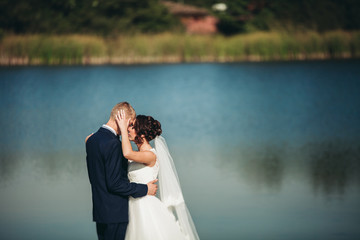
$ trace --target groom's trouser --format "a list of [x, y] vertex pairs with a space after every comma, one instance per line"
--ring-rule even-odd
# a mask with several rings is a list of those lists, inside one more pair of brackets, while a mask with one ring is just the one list
[[96, 223], [96, 227], [98, 238], [100, 240], [124, 240], [128, 223], [114, 223], [108, 224], [100, 223]]

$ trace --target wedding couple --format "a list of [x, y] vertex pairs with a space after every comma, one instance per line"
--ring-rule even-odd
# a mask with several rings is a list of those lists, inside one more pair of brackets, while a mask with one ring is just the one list
[[[129, 103], [122, 102], [115, 105], [111, 112], [109, 121], [100, 128], [96, 133], [89, 135], [86, 139], [86, 156], [89, 179], [91, 184], [93, 207], [93, 219], [96, 223], [97, 236], [99, 240], [191, 240], [199, 238], [183, 197], [175, 167], [164, 138], [160, 136], [162, 132], [161, 124], [150, 116], [136, 115], [135, 111]], [[133, 151], [130, 141], [134, 141], [139, 151]], [[160, 199], [155, 196], [157, 189], [157, 177], [159, 186]], [[154, 139], [155, 149], [148, 143]], [[121, 141], [118, 139], [121, 134]]]

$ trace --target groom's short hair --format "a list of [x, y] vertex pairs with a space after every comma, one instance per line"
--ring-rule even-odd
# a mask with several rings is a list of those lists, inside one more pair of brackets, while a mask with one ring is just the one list
[[124, 110], [127, 118], [134, 118], [136, 117], [136, 113], [133, 107], [127, 102], [119, 102], [121, 103], [117, 103], [113, 108], [110, 115], [110, 119], [116, 120], [115, 119], [115, 117], [119, 110]]

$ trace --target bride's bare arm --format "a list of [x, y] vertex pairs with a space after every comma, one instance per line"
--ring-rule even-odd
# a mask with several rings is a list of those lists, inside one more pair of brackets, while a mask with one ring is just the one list
[[121, 132], [122, 140], [122, 148], [124, 157], [128, 159], [132, 160], [136, 162], [143, 163], [150, 166], [154, 165], [154, 164], [156, 160], [156, 156], [153, 152], [149, 151], [133, 151], [129, 138], [128, 133], [128, 126], [130, 119], [126, 121], [125, 113], [123, 110], [122, 112], [117, 114], [116, 119], [117, 123], [119, 126]]

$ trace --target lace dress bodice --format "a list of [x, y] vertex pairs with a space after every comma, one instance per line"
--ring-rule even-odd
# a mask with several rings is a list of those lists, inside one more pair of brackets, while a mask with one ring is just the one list
[[[144, 164], [136, 162], [129, 160], [128, 171], [128, 177], [130, 182], [140, 183], [142, 184], [146, 184], [151, 181], [156, 179], [159, 171], [159, 164], [157, 160], [156, 161], [155, 165], [151, 167], [147, 166]], [[156, 152], [154, 148], [153, 148], [149, 150], [154, 153], [156, 156]]]

